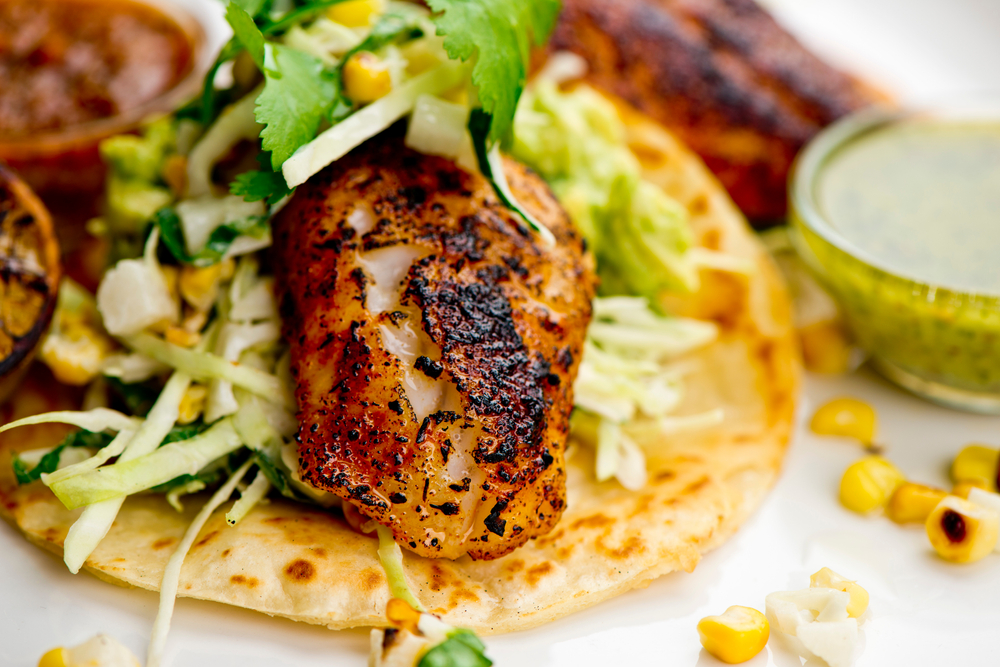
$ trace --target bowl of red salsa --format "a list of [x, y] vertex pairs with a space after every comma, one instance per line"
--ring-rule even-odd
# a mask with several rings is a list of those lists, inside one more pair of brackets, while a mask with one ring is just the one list
[[97, 149], [101, 139], [132, 130], [150, 117], [173, 110], [195, 94], [204, 73], [204, 31], [198, 21], [175, 4], [145, 0], [0, 0], [0, 127], [0, 158], [19, 171], [59, 218], [61, 213], [78, 219], [92, 216], [104, 184], [104, 169]]

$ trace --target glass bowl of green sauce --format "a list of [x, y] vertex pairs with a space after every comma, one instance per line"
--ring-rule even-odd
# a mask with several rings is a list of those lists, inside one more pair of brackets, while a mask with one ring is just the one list
[[824, 131], [800, 154], [790, 178], [790, 233], [800, 256], [837, 299], [859, 344], [868, 352], [872, 364], [882, 375], [916, 394], [956, 408], [987, 413], [1000, 413], [1000, 104], [959, 109], [907, 111], [871, 110], [848, 117]]

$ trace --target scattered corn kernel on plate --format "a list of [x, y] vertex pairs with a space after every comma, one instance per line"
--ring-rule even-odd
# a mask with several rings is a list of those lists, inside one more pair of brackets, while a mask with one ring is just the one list
[[[1000, 554], [993, 552], [997, 528], [988, 499], [977, 505], [976, 450], [954, 465], [972, 471], [952, 479], [954, 458], [970, 443], [1000, 449], [1000, 418], [971, 415], [937, 407], [906, 394], [864, 368], [847, 376], [809, 376], [798, 429], [780, 481], [764, 505], [731, 542], [704, 558], [694, 573], [669, 575], [648, 586], [537, 630], [491, 638], [488, 649], [496, 665], [588, 667], [625, 664], [700, 667], [724, 664], [704, 649], [735, 660], [759, 652], [744, 665], [800, 666], [803, 662], [787, 642], [776, 641], [778, 615], [769, 614], [771, 640], [761, 623], [768, 595], [818, 586], [837, 590], [818, 602], [789, 594], [773, 599], [788, 606], [842, 603], [845, 613], [860, 621], [851, 660], [858, 666], [995, 665], [996, 629], [1000, 624]], [[771, 0], [765, 4], [807, 44], [831, 61], [863, 73], [909, 100], [936, 99], [1000, 90], [1000, 5], [994, 0]], [[0, 525], [0, 600], [0, 665], [33, 665], [60, 640], [75, 645], [105, 632], [141, 656], [158, 603], [155, 593], [117, 589], [90, 577], [75, 577], [5, 524]], [[173, 664], [188, 667], [225, 665], [298, 667], [364, 664], [369, 648], [368, 632], [334, 632], [227, 607], [180, 599], [173, 627]], [[844, 431], [857, 430], [861, 438], [816, 435], [809, 425], [818, 407], [849, 396], [874, 409], [877, 424], [872, 428], [864, 414]], [[889, 463], [859, 466], [845, 482], [845, 471], [875, 452]], [[962, 497], [938, 504], [945, 491]], [[846, 505], [874, 513], [867, 515], [847, 510]]]

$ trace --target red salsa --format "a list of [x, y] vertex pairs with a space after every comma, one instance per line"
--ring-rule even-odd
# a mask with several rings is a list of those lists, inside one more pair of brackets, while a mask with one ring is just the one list
[[194, 47], [191, 38], [177, 22], [154, 7], [129, 0], [0, 0], [0, 135], [10, 138], [51, 131], [129, 112], [143, 106], [173, 88], [190, 73], [194, 65]]

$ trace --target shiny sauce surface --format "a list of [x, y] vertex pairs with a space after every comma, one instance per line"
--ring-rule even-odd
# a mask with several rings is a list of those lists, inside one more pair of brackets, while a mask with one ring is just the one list
[[137, 108], [153, 100], [176, 85], [192, 70], [194, 55], [192, 39], [178, 23], [154, 7], [130, 0], [0, 0], [0, 137], [21, 137], [55, 130], [117, 115]]
[[868, 255], [878, 266], [903, 277], [958, 291], [985, 294], [1000, 294], [1000, 121], [914, 120], [879, 128], [854, 140], [832, 155], [817, 180], [817, 201], [823, 215], [845, 239]]

